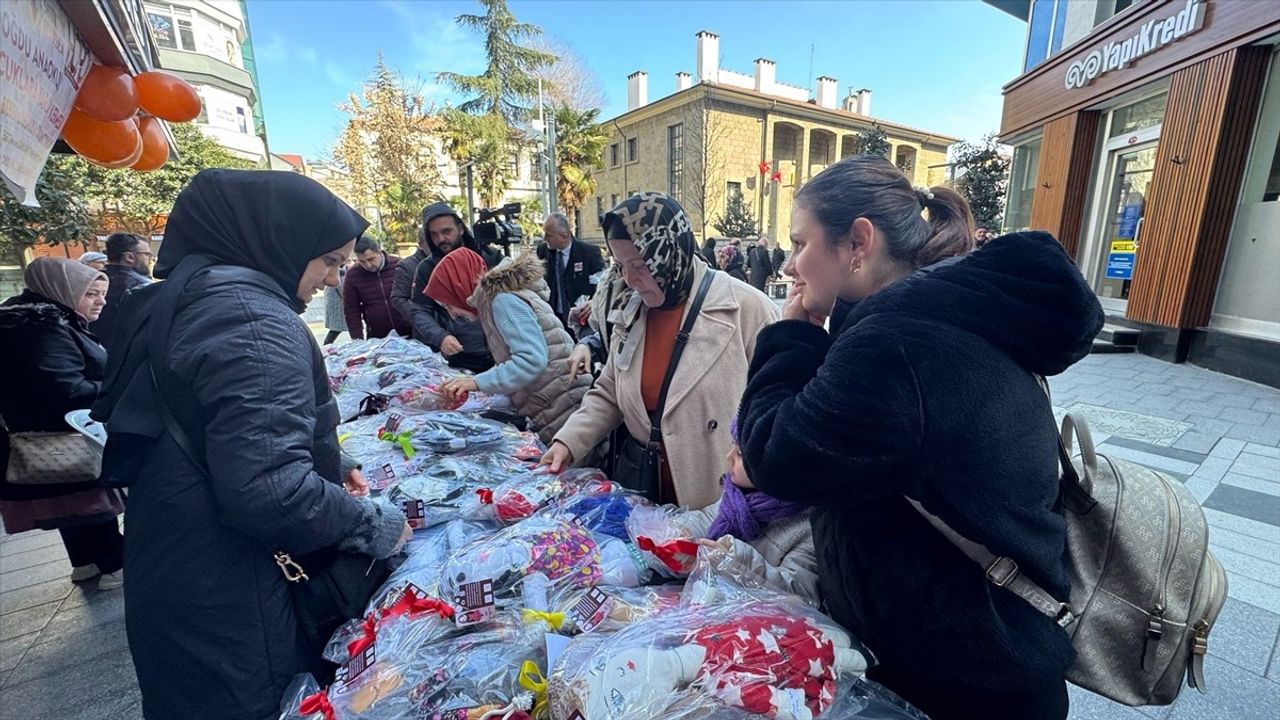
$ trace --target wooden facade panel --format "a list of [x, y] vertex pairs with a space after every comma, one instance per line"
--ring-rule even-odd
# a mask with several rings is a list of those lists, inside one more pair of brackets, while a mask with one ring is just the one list
[[1266, 48], [1245, 47], [1215, 55], [1176, 73], [1172, 78], [1152, 183], [1147, 198], [1127, 316], [1134, 320], [1172, 327], [1198, 327], [1207, 323], [1229, 234], [1268, 61]]
[[1122, 42], [1138, 33], [1152, 20], [1168, 17], [1186, 7], [1186, 0], [1149, 0], [1115, 16], [1094, 30], [1094, 39], [1075, 48], [1068, 49], [1006, 85], [1000, 137], [1006, 141], [1055, 119], [1088, 109], [1140, 85], [1150, 83], [1198, 63], [1203, 57], [1261, 39], [1280, 31], [1280, 3], [1273, 0], [1205, 0], [1205, 22], [1201, 30], [1136, 59], [1130, 66], [1102, 74], [1088, 86], [1068, 89], [1064, 83], [1070, 65], [1112, 42]]
[[1099, 115], [1096, 111], [1074, 114], [1048, 123], [1044, 129], [1031, 214], [1031, 227], [1051, 232], [1063, 244], [1069, 255], [1074, 257], [1080, 241], [1087, 201], [1087, 185], [1093, 167]]

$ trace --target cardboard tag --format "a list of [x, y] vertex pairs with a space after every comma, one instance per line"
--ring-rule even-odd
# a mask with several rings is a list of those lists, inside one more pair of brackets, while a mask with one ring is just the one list
[[400, 426], [404, 419], [404, 417], [397, 413], [390, 413], [384, 425], [384, 430], [390, 433], [394, 433], [398, 431]]
[[486, 579], [462, 585], [454, 598], [454, 603], [457, 610], [455, 621], [457, 626], [463, 627], [480, 623], [493, 618], [496, 614], [496, 604], [492, 579]]
[[350, 658], [347, 664], [336, 670], [334, 686], [345, 686], [352, 683], [366, 670], [376, 662], [376, 643], [371, 643], [358, 655]]
[[417, 530], [426, 528], [427, 524], [425, 516], [425, 505], [424, 501], [420, 499], [414, 500], [405, 500], [402, 505], [406, 519], [411, 528]]
[[388, 463], [372, 470], [366, 478], [371, 490], [379, 491], [384, 490], [392, 484], [396, 478], [396, 474], [392, 465]]
[[594, 585], [569, 611], [569, 615], [574, 621], [582, 633], [588, 633], [595, 629], [608, 615], [615, 603], [615, 599]]

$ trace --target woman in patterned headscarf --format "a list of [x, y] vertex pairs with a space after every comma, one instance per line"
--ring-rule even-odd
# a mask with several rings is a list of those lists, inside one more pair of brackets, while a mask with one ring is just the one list
[[[597, 383], [557, 435], [542, 462], [556, 471], [584, 457], [621, 423], [635, 440], [645, 442], [650, 436], [651, 418], [690, 301], [710, 269], [697, 255], [695, 241], [687, 215], [676, 200], [656, 191], [632, 195], [600, 218], [622, 282], [615, 287], [608, 310], [610, 355]], [[732, 444], [727, 431], [742, 393], [758, 330], [777, 319], [780, 311], [767, 297], [746, 284], [717, 272], [714, 276], [671, 381], [661, 418], [663, 463], [659, 500], [701, 509], [719, 499], [720, 462]]]

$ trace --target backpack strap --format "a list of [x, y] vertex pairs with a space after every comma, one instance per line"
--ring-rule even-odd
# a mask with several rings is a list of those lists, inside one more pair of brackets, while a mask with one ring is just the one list
[[1028, 577], [1022, 573], [1016, 561], [1006, 556], [997, 556], [982, 544], [971, 541], [953, 529], [937, 516], [925, 510], [921, 503], [907, 496], [906, 501], [918, 512], [953, 545], [985, 570], [986, 579], [994, 585], [1007, 589], [1027, 602], [1040, 613], [1055, 620], [1062, 627], [1068, 627], [1076, 618], [1067, 604], [1059, 601]]
[[691, 329], [699, 314], [716, 271], [708, 269], [704, 274], [697, 293], [687, 313], [682, 326], [676, 338], [675, 345], [664, 376], [655, 409], [651, 416], [651, 424], [650, 443], [662, 443], [661, 420], [664, 410], [669, 389], [677, 366], [690, 336]]

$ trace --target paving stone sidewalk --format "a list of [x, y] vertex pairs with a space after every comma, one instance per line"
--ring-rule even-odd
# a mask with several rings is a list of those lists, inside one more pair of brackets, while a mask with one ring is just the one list
[[[1172, 707], [1131, 709], [1072, 687], [1071, 718], [1118, 720], [1275, 720], [1280, 711], [1280, 391], [1188, 366], [1172, 365], [1138, 355], [1094, 355], [1051, 382], [1056, 409], [1085, 414], [1102, 451], [1164, 470], [1185, 483], [1202, 504], [1211, 527], [1211, 545], [1229, 572], [1230, 596], [1212, 636], [1206, 666], [1209, 695], [1187, 689]], [[123, 592], [73, 586], [68, 580], [70, 568], [56, 532], [33, 532], [0, 538], [0, 720], [135, 720], [141, 717], [140, 702], [124, 630]]]

